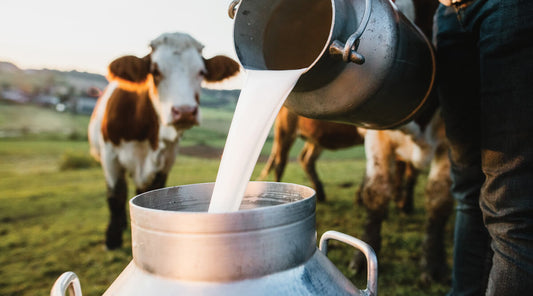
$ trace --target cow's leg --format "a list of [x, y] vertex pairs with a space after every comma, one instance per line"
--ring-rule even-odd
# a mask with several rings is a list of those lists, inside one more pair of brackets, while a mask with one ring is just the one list
[[128, 197], [128, 187], [126, 183], [126, 175], [124, 169], [118, 161], [118, 157], [115, 153], [113, 145], [105, 142], [101, 148], [101, 161], [102, 167], [106, 181], [107, 189], [107, 203], [110, 216], [105, 235], [105, 246], [110, 250], [120, 248], [122, 245], [122, 232], [127, 228], [128, 224], [126, 214], [126, 201]]
[[168, 178], [168, 173], [164, 172], [158, 172], [155, 176], [153, 180], [148, 187], [144, 188], [136, 188], [136, 193], [139, 194], [149, 191], [157, 189], [163, 188], [166, 186], [167, 176]]
[[426, 201], [425, 206], [427, 215], [425, 235], [423, 246], [423, 250], [422, 267], [423, 271], [422, 278], [423, 282], [428, 283], [432, 281], [441, 281], [447, 278], [448, 274], [448, 267], [446, 261], [446, 255], [444, 241], [444, 232], [446, 224], [453, 210], [453, 206], [454, 202], [450, 190], [451, 186], [450, 171], [450, 164], [446, 146], [442, 145], [438, 147], [435, 157], [432, 161], [428, 181], [426, 188]]
[[274, 143], [270, 154], [268, 159], [257, 180], [261, 181], [266, 179], [270, 172], [274, 166], [275, 159], [277, 151], [276, 153], [276, 150], [275, 145]]
[[394, 191], [395, 193], [394, 198], [397, 208], [403, 211], [406, 202], [405, 197], [406, 199], [404, 184], [405, 180], [404, 179], [407, 168], [407, 162], [400, 160], [396, 160], [394, 175]]
[[273, 168], [275, 172], [275, 181], [280, 182], [282, 178], [288, 159], [290, 149], [294, 142], [295, 138], [293, 137], [280, 140], [274, 140], [272, 151], [266, 164], [257, 180], [264, 180], [268, 175]]
[[110, 219], [106, 231], [106, 237], [105, 244], [109, 250], [119, 248], [122, 246], [122, 233], [127, 227], [126, 207], [127, 193], [127, 185], [125, 177], [125, 172], [118, 162], [116, 157], [110, 149], [102, 153], [102, 165], [107, 185], [107, 202], [110, 213]]
[[[363, 228], [363, 234], [361, 239], [370, 245], [378, 256], [381, 248], [381, 228], [383, 220], [386, 218], [388, 204], [392, 195], [392, 190], [389, 188], [385, 188], [393, 185], [390, 178], [386, 176], [381, 176], [372, 180], [367, 177], [365, 180], [365, 185], [361, 191], [361, 199], [366, 211], [366, 216]], [[363, 271], [366, 265], [366, 260], [364, 255], [357, 251], [350, 263], [350, 267], [358, 272]]]
[[300, 164], [313, 184], [313, 188], [315, 188], [318, 202], [324, 202], [326, 199], [325, 192], [321, 181], [316, 170], [316, 162], [322, 152], [322, 148], [315, 144], [309, 143], [311, 142], [306, 142], [299, 156], [299, 160]]
[[414, 167], [411, 163], [400, 160], [396, 160], [396, 168], [394, 177], [395, 189], [395, 201], [398, 209], [407, 214], [411, 214], [414, 209], [414, 188], [415, 188], [419, 173], [419, 170]]
[[362, 194], [363, 196], [363, 190], [365, 186], [366, 174], [364, 174], [360, 185], [357, 190], [355, 196], [356, 204], [360, 206], [364, 206], [363, 199]]
[[122, 233], [127, 227], [126, 207], [127, 193], [127, 184], [124, 176], [117, 179], [113, 187], [107, 186], [107, 201], [110, 214], [110, 220], [106, 232], [106, 247], [111, 250], [122, 247]]
[[286, 135], [280, 144], [278, 152], [276, 155], [275, 162], [275, 178], [276, 182], [280, 182], [282, 178], [288, 159], [288, 156], [291, 148], [295, 140], [295, 136], [290, 135]]
[[[382, 131], [373, 131], [367, 133], [365, 140], [365, 150], [367, 161], [365, 176], [364, 185], [361, 191], [361, 199], [366, 211], [366, 219], [364, 223], [363, 230], [362, 240], [370, 244], [378, 256], [381, 248], [381, 225], [387, 214], [388, 204], [393, 195], [393, 179], [390, 170], [391, 165], [394, 161], [391, 145], [386, 136]], [[366, 259], [362, 253], [356, 252], [349, 266], [358, 272], [362, 271], [366, 264]]]
[[284, 172], [290, 150], [296, 138], [297, 122], [298, 117], [290, 112], [286, 108], [282, 108], [276, 119], [274, 127], [274, 140], [270, 156], [258, 179], [263, 181], [267, 177], [271, 170], [275, 169], [275, 181], [280, 183]]
[[279, 153], [281, 144], [280, 141], [282, 141], [280, 138], [280, 131], [278, 131], [277, 120], [274, 129], [274, 138], [270, 154], [265, 166], [262, 170], [257, 180], [265, 180], [268, 176], [272, 169], [276, 167], [276, 163], [278, 158]]
[[405, 194], [404, 200], [404, 204], [402, 208], [403, 212], [408, 213], [412, 213], [414, 209], [414, 190], [416, 186], [419, 174], [420, 174], [420, 170], [416, 168], [409, 162], [405, 174], [405, 183], [404, 196]]

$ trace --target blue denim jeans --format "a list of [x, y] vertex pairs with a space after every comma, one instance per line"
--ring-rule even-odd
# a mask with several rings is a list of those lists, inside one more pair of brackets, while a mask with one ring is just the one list
[[438, 90], [450, 148], [452, 191], [457, 203], [454, 239], [454, 256], [451, 295], [533, 295], [533, 0], [474, 0], [469, 6], [459, 8], [440, 6], [435, 15], [435, 41], [437, 57]]

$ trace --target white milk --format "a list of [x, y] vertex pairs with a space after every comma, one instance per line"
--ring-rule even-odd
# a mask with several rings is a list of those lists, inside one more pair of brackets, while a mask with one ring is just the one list
[[247, 80], [241, 92], [226, 142], [215, 185], [210, 205], [208, 212], [223, 212], [238, 211], [246, 188], [265, 141], [276, 117], [285, 100], [294, 87], [299, 78], [317, 59], [326, 48], [332, 28], [332, 20], [333, 14], [331, 0], [292, 0], [290, 1], [279, 1], [276, 8], [272, 11], [262, 35], [257, 37], [262, 39], [261, 53], [254, 52], [264, 59], [264, 67], [270, 70], [247, 70]]
[[265, 141], [276, 117], [285, 100], [302, 74], [307, 69], [277, 71], [267, 70], [247, 70], [247, 77], [246, 82], [241, 92], [232, 121], [222, 157], [210, 205], [208, 212], [224, 212], [237, 211], [244, 196], [244, 193]]

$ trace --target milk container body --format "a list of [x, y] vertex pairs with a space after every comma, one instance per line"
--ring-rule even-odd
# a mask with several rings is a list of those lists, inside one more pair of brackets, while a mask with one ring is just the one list
[[[432, 45], [420, 30], [403, 15], [390, 0], [243, 0], [235, 2], [230, 11], [234, 17], [234, 46], [240, 62], [245, 69], [286, 70], [297, 67], [309, 69], [301, 77], [285, 102], [285, 106], [299, 115], [312, 118], [352, 124], [371, 129], [384, 129], [395, 128], [412, 120], [428, 102], [434, 85], [435, 73], [435, 59]], [[272, 31], [276, 31], [278, 38], [273, 38]], [[314, 17], [303, 17], [310, 14]]]
[[[214, 183], [186, 185], [155, 190], [136, 196], [130, 202], [133, 259], [106, 291], [104, 296], [119, 295], [135, 296], [140, 295], [346, 295], [377, 295], [377, 259], [371, 247], [358, 239], [333, 231], [324, 233], [317, 249], [315, 218], [315, 191], [309, 187], [285, 183], [263, 182], [249, 182], [240, 211], [224, 213], [207, 213], [209, 202], [214, 187]], [[365, 253], [369, 261], [367, 285], [366, 289], [359, 289], [346, 278], [327, 257], [327, 242], [332, 239], [341, 241], [351, 245]], [[51, 296], [63, 296], [71, 279], [79, 291], [79, 282], [74, 281], [70, 271], [57, 281]]]

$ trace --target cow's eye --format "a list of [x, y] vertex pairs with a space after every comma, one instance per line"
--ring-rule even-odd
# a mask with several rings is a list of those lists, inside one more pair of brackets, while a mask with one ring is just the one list
[[200, 70], [198, 74], [200, 77], [205, 77], [207, 74], [208, 73], [204, 70]]

